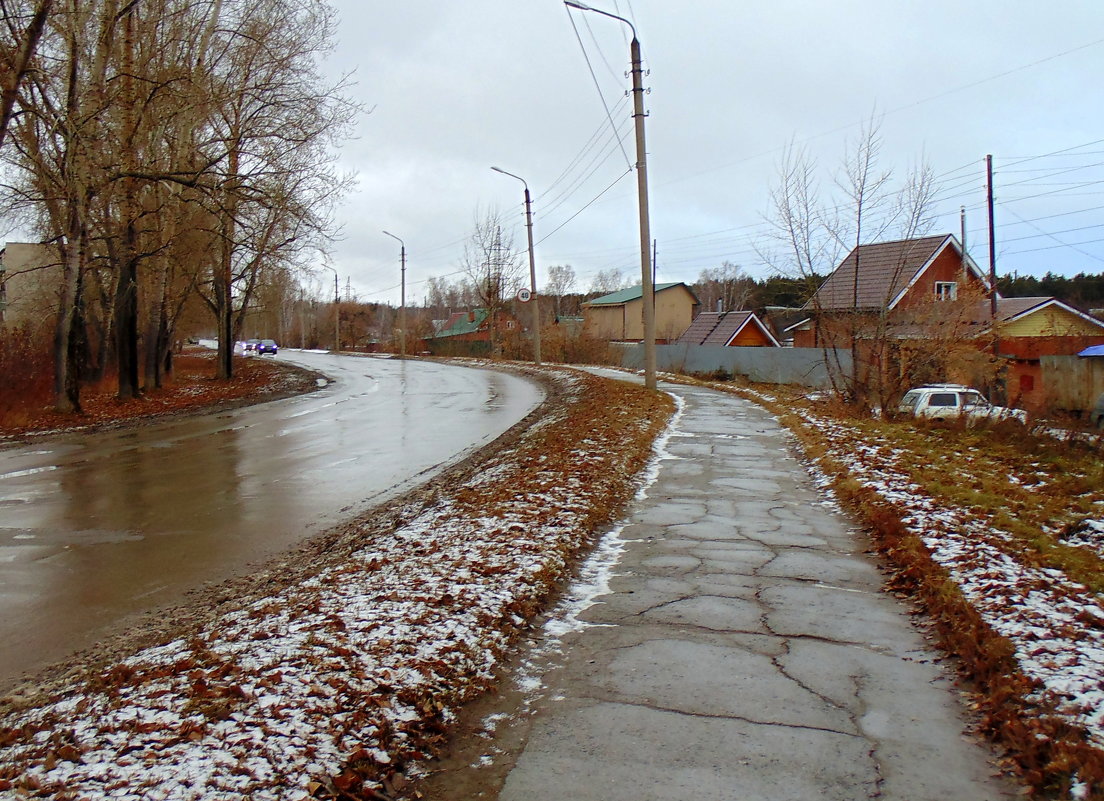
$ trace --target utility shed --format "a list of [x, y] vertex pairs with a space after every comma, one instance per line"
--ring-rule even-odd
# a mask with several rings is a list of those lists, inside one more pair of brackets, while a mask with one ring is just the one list
[[[610, 341], [629, 342], [640, 342], [644, 339], [642, 288], [639, 285], [597, 298], [583, 304], [585, 333], [594, 338]], [[654, 286], [656, 330], [657, 343], [667, 343], [675, 341], [691, 325], [696, 308], [700, 305], [692, 290], [683, 282], [658, 284]]]

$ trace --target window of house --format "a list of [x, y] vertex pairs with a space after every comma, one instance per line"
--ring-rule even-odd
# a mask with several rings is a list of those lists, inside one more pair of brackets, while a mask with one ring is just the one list
[[513, 330], [515, 327], [515, 321], [511, 320], [507, 320], [506, 322], [506, 326], [507, 330]]
[[948, 300], [955, 300], [957, 296], [957, 286], [956, 282], [935, 282], [935, 291], [936, 299], [941, 301]]

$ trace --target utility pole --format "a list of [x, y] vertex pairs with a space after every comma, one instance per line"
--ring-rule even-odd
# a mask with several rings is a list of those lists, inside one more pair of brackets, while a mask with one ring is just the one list
[[401, 284], [400, 317], [399, 325], [400, 329], [400, 356], [405, 358], [406, 352], [406, 317], [405, 294], [405, 280], [406, 264], [405, 243], [400, 237], [383, 230], [384, 234], [400, 242]]
[[[992, 349], [993, 357], [999, 360], [1000, 356], [1000, 336], [998, 328], [997, 309], [997, 290], [995, 244], [994, 200], [992, 163], [992, 154], [986, 156], [989, 247], [990, 312], [991, 316]], [[1003, 377], [1004, 368], [1000, 367], [996, 380], [996, 396], [999, 402], [1003, 403], [1008, 399]]]
[[334, 313], [335, 344], [334, 353], [340, 352], [339, 322], [340, 318], [340, 304], [338, 274], [335, 268], [335, 282]]
[[524, 202], [527, 233], [531, 296], [529, 301], [532, 305], [532, 322], [534, 349], [534, 364], [540, 365], [542, 361], [541, 351], [540, 318], [535, 271], [535, 261], [530, 191], [526, 181], [522, 178], [492, 165], [492, 170], [516, 179], [522, 181], [524, 188]]
[[966, 266], [967, 248], [966, 210], [964, 205], [960, 207], [960, 229], [962, 252], [962, 275], [961, 277], [964, 282], [963, 286], [965, 287], [965, 281], [968, 275]]
[[632, 38], [630, 45], [633, 103], [633, 115], [635, 127], [640, 238], [640, 261], [641, 267], [644, 340], [645, 386], [650, 389], [656, 389], [656, 354], [654, 305], [647, 300], [654, 295], [650, 249], [651, 242], [648, 193], [643, 93], [643, 71], [640, 43], [634, 26], [629, 20], [611, 13], [592, 8], [574, 0], [564, 0], [567, 6], [583, 11], [589, 11], [621, 21], [630, 27]]
[[654, 289], [649, 248], [651, 238], [648, 193], [643, 97], [644, 91], [642, 83], [643, 73], [640, 43], [633, 27], [633, 37], [630, 45], [636, 139], [641, 255], [641, 269], [643, 281], [642, 292], [643, 297], [652, 299], [651, 303], [643, 303], [644, 346], [645, 355], [645, 386], [649, 389], [656, 389], [656, 347]]
[[652, 238], [651, 245], [651, 305], [656, 306], [656, 273], [659, 263], [659, 242]]
[[988, 228], [989, 236], [989, 264], [990, 296], [990, 308], [994, 332], [996, 328], [997, 306], [995, 239], [994, 202], [992, 163], [992, 155], [986, 155], [987, 183]]

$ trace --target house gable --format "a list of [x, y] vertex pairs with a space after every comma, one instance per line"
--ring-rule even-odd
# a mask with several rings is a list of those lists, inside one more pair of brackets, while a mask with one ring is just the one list
[[755, 314], [751, 313], [739, 328], [725, 344], [731, 347], [781, 347], [781, 345], [771, 332], [758, 318]]
[[[949, 234], [945, 241], [919, 269], [908, 283], [889, 304], [889, 309], [927, 304], [941, 299], [954, 300], [962, 293], [969, 291], [988, 293], [989, 285], [988, 277], [968, 254], [963, 254], [957, 240]], [[948, 290], [945, 294], [937, 290], [940, 283]]]
[[[1002, 336], [1019, 337], [1092, 336], [1104, 336], [1104, 322], [1097, 319], [1052, 297], [1044, 298], [1002, 299], [999, 308], [1001, 320], [999, 327]], [[1012, 301], [1033, 302], [1026, 308], [1016, 309]]]
[[825, 281], [806, 305], [806, 310], [827, 311], [889, 309], [935, 298], [935, 281], [953, 282], [965, 281], [984, 289], [989, 288], [985, 274], [968, 255], [963, 255], [961, 246], [952, 234], [864, 245], [854, 249]]
[[734, 311], [732, 312], [702, 312], [694, 320], [686, 331], [677, 340], [678, 344], [717, 346], [755, 347], [767, 346], [780, 347], [780, 343], [754, 313], [749, 311]]

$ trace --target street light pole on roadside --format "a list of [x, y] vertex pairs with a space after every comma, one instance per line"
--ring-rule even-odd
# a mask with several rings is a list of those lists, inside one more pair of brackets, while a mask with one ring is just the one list
[[334, 297], [334, 327], [335, 337], [334, 352], [337, 353], [340, 349], [339, 326], [339, 281], [337, 269], [323, 264], [323, 268], [333, 271], [335, 276], [334, 281], [335, 292]]
[[405, 281], [406, 263], [405, 244], [403, 240], [397, 236], [386, 231], [383, 231], [384, 234], [400, 242], [401, 282], [400, 329], [400, 353], [401, 357], [405, 357], [406, 353], [406, 320], [405, 297]]
[[630, 47], [632, 83], [637, 159], [640, 247], [644, 341], [645, 386], [650, 389], [656, 389], [656, 347], [654, 293], [650, 252], [651, 242], [648, 195], [643, 96], [644, 92], [642, 84], [643, 72], [640, 43], [634, 25], [623, 17], [590, 7], [573, 0], [563, 0], [568, 7], [599, 14], [622, 22], [629, 26], [633, 36]]
[[492, 165], [492, 170], [516, 179], [522, 182], [524, 187], [524, 200], [527, 232], [531, 298], [532, 308], [532, 319], [534, 350], [534, 363], [539, 366], [542, 362], [541, 351], [540, 318], [536, 279], [530, 192], [526, 181], [522, 178]]

